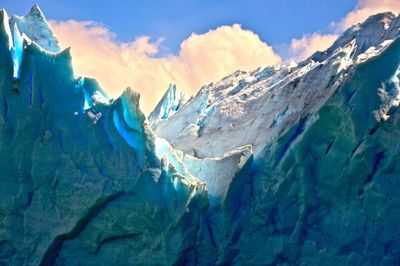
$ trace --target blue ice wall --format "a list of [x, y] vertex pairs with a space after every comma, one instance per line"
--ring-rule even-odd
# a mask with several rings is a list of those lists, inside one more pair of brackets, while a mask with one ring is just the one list
[[13, 45], [11, 48], [11, 54], [13, 62], [13, 78], [15, 79], [19, 79], [21, 70], [21, 67], [24, 50], [23, 45], [24, 40], [17, 26], [17, 24], [14, 24], [13, 37]]

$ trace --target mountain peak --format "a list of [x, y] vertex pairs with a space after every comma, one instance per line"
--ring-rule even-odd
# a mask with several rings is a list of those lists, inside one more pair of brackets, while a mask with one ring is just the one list
[[35, 16], [39, 16], [44, 18], [44, 15], [38, 4], [35, 3], [28, 14], [28, 15]]
[[370, 16], [363, 22], [357, 24], [365, 25], [363, 26], [370, 24], [378, 22], [384, 22], [384, 20], [393, 20], [396, 18], [396, 14], [391, 11], [387, 11], [389, 12], [384, 12], [375, 14]]
[[44, 15], [39, 6], [35, 4], [27, 15], [20, 17], [14, 15], [10, 17], [10, 25], [12, 30], [15, 27], [12, 25], [16, 24], [20, 32], [25, 34], [29, 39], [33, 41], [46, 50], [52, 52], [60, 52], [61, 50], [59, 44]]
[[365, 52], [371, 47], [377, 47], [386, 40], [393, 40], [399, 36], [400, 28], [400, 16], [396, 16], [393, 12], [383, 12], [370, 16], [363, 22], [354, 25], [345, 31], [343, 33], [326, 51], [314, 53], [310, 58], [314, 61], [321, 62], [325, 60], [333, 54], [335, 50], [346, 46], [355, 39], [355, 49], [353, 55], [355, 57]]

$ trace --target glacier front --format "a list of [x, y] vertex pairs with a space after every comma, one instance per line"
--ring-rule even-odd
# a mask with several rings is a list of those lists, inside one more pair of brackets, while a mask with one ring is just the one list
[[399, 202], [400, 114], [399, 110], [400, 94], [400, 17], [390, 13], [377, 14], [349, 29], [326, 51], [318, 52], [302, 62], [246, 72], [238, 71], [221, 80], [205, 85], [190, 99], [171, 84], [148, 120], [139, 109], [140, 95], [128, 87], [119, 98], [111, 99], [93, 78], [74, 76], [69, 48], [62, 51], [39, 7], [35, 5], [27, 16], [8, 16], [4, 9], [0, 13], [0, 265], [383, 265], [397, 265], [400, 260]]

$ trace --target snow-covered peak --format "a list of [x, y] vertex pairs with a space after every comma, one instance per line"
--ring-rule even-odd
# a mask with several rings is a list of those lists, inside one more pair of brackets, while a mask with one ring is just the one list
[[62, 53], [57, 40], [38, 5], [34, 5], [28, 14], [22, 17], [13, 15], [9, 18], [5, 10], [1, 10], [1, 29], [2, 33], [7, 40], [8, 46], [13, 64], [13, 76], [14, 80], [19, 80], [21, 68], [25, 51], [29, 45], [37, 46], [40, 50], [51, 54]]
[[13, 29], [15, 24], [16, 24], [20, 32], [25, 34], [30, 40], [35, 42], [41, 47], [46, 50], [50, 52], [60, 52], [61, 50], [58, 41], [55, 36], [51, 28], [42, 12], [37, 4], [35, 4], [27, 15], [20, 17], [15, 15], [11, 16], [9, 22], [11, 27], [9, 28]]
[[400, 27], [400, 17], [391, 12], [386, 12], [370, 16], [370, 17], [363, 22], [354, 25], [344, 32], [326, 51], [320, 52], [316, 52], [310, 59], [321, 62], [327, 59], [336, 50], [347, 45], [354, 40], [355, 42], [355, 48], [354, 55], [357, 56], [363, 53], [373, 46], [377, 46], [386, 40], [395, 39], [399, 35]]
[[28, 14], [28, 15], [32, 16], [36, 16], [40, 17], [45, 18], [43, 13], [38, 5], [39, 4], [34, 4], [34, 6], [33, 6]]

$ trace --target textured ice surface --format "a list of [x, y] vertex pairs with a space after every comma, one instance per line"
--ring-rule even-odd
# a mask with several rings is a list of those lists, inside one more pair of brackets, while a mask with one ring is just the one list
[[159, 120], [166, 120], [179, 110], [183, 106], [187, 100], [186, 94], [180, 91], [174, 84], [170, 84], [165, 94], [157, 105], [155, 109], [149, 116], [149, 122], [153, 123]]
[[[250, 169], [244, 172], [248, 179], [241, 184], [242, 194], [235, 197], [237, 201], [228, 200], [221, 205], [210, 208], [207, 223], [218, 255], [214, 264], [259, 265], [395, 265], [399, 262], [400, 246], [400, 236], [396, 228], [400, 215], [397, 206], [400, 198], [399, 189], [399, 112], [400, 18], [391, 13], [384, 13], [373, 16], [348, 30], [326, 51], [316, 53], [310, 58], [302, 62], [274, 68], [259, 69], [248, 72], [238, 71], [219, 81], [203, 86], [199, 93], [169, 119], [151, 125], [156, 134], [167, 139], [173, 147], [183, 151], [187, 168], [196, 161], [199, 179], [205, 172], [211, 205], [225, 183], [218, 183], [207, 171], [213, 169], [212, 163], [199, 163], [223, 156], [228, 151], [247, 144], [253, 145], [254, 157]], [[204, 115], [203, 102], [209, 111]]]
[[316, 53], [310, 58], [296, 65], [289, 64], [274, 69], [270, 67], [248, 72], [238, 71], [217, 82], [203, 86], [198, 94], [181, 108], [171, 119], [151, 125], [157, 135], [168, 140], [172, 146], [185, 152], [202, 158], [220, 156], [225, 152], [241, 146], [251, 144], [255, 154], [259, 154], [266, 145], [275, 141], [279, 135], [307, 114], [316, 113], [326, 101], [352, 74], [353, 70], [359, 63], [377, 56], [399, 35], [400, 19], [391, 13], [383, 13], [370, 18], [362, 24], [356, 25], [347, 31], [326, 51]]
[[21, 33], [25, 33], [29, 38], [31, 40], [35, 42], [42, 48], [50, 52], [60, 52], [60, 48], [57, 40], [41, 10], [37, 5], [34, 5], [30, 11], [26, 16], [20, 17], [15, 15], [11, 16], [10, 21], [11, 29], [16, 24], [18, 28]]
[[83, 111], [84, 112], [91, 109], [95, 109], [96, 105], [108, 105], [111, 103], [112, 99], [110, 99], [106, 92], [100, 87], [96, 80], [90, 78], [80, 77], [78, 77], [76, 82], [75, 87], [77, 90], [81, 90], [84, 96]]
[[[4, 20], [5, 12], [0, 11], [0, 26], [0, 146], [0, 265], [76, 265], [82, 263], [89, 265], [155, 264], [179, 264], [195, 260], [190, 250], [193, 242], [198, 241], [204, 251], [211, 247], [208, 230], [204, 227], [205, 213], [208, 201], [204, 184], [198, 181], [186, 181], [185, 175], [179, 178], [179, 191], [174, 190], [175, 171], [163, 168], [155, 153], [153, 134], [138, 106], [139, 95], [128, 88], [119, 99], [110, 100], [93, 79], [74, 79], [69, 50], [49, 54], [34, 42], [26, 44], [18, 85], [13, 79], [13, 61], [9, 48], [10, 35], [6, 28], [8, 21]], [[114, 113], [118, 118], [118, 128], [114, 122]], [[91, 107], [82, 112], [85, 102]]]
[[18, 79], [20, 75], [20, 70], [23, 57], [23, 44], [24, 40], [21, 34], [18, 29], [17, 25], [15, 24], [14, 23], [13, 38], [13, 45], [11, 49], [11, 51], [13, 62], [13, 75], [14, 79]]
[[192, 177], [191, 175], [182, 161], [183, 157], [183, 153], [179, 151], [174, 150], [166, 140], [160, 138], [156, 138], [155, 143], [155, 145], [156, 153], [160, 160], [164, 158], [166, 164], [171, 164], [180, 175], [188, 177], [191, 179]]
[[0, 265], [372, 265], [397, 265], [400, 257], [399, 207], [400, 145], [399, 81], [400, 47], [399, 31], [400, 19], [389, 13], [379, 14], [345, 32], [327, 51], [316, 53], [309, 59], [299, 63], [247, 72], [238, 71], [220, 81], [205, 85], [195, 97], [177, 108], [177, 93], [161, 101], [152, 124], [155, 134], [139, 108], [139, 95], [128, 88], [118, 99], [110, 99], [93, 78], [74, 78], [69, 50], [48, 52], [56, 42], [46, 30], [43, 15], [35, 6], [28, 21], [19, 19], [18, 30], [33, 42], [26, 41], [18, 80], [13, 79], [14, 65], [10, 50], [14, 43], [6, 12], [0, 11], [0, 163]]
[[[200, 159], [189, 155], [180, 155], [183, 157], [183, 161], [188, 170], [191, 174], [207, 184], [207, 189], [211, 203], [211, 205], [224, 204], [229, 193], [234, 193], [233, 189], [242, 189], [241, 185], [245, 185], [242, 182], [246, 183], [245, 179], [240, 181], [234, 179], [243, 178], [243, 174], [238, 178], [238, 172], [242, 171], [245, 164], [248, 163], [252, 155], [252, 151], [251, 146], [244, 146], [225, 154], [221, 157]], [[231, 185], [236, 182], [239, 187], [235, 188]], [[234, 198], [236, 195], [230, 196]]]

